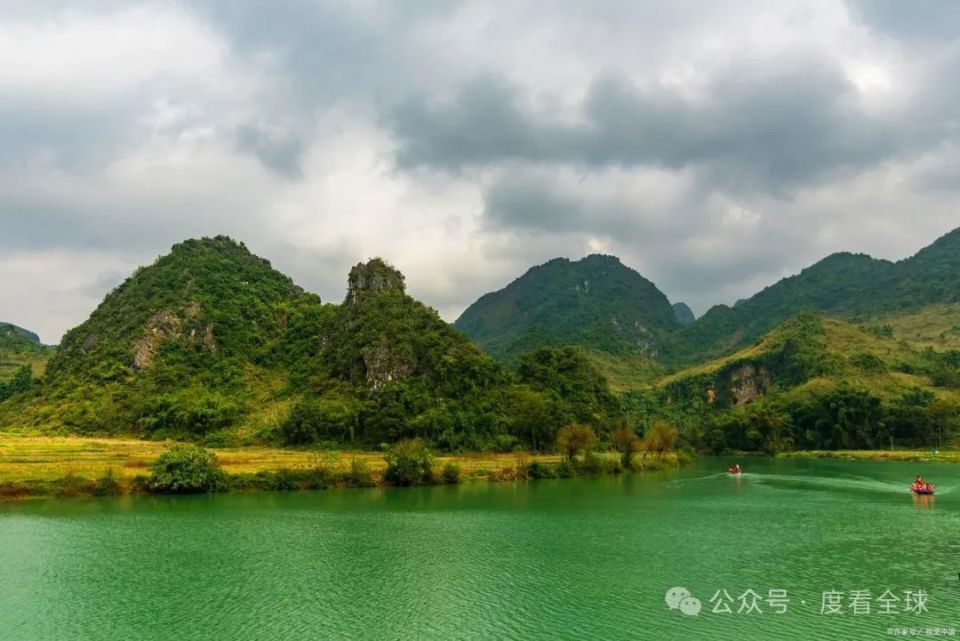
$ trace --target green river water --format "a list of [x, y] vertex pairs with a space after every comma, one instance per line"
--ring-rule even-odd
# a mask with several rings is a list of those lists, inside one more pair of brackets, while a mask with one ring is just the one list
[[[726, 459], [704, 459], [680, 471], [608, 478], [403, 489], [19, 503], [0, 505], [0, 639], [5, 641], [136, 640], [501, 639], [805, 640], [894, 638], [903, 632], [924, 638], [960, 633], [960, 465], [746, 459], [742, 478], [725, 474]], [[667, 607], [665, 593], [680, 586], [702, 602], [698, 615]], [[912, 497], [906, 487], [918, 471], [938, 484], [933, 501]], [[786, 608], [769, 604], [770, 590], [786, 590]], [[927, 595], [919, 612], [905, 610], [918, 602], [907, 590]], [[824, 592], [842, 613], [824, 613]], [[692, 613], [696, 606], [688, 599], [681, 607]], [[750, 590], [760, 595], [752, 612]]]

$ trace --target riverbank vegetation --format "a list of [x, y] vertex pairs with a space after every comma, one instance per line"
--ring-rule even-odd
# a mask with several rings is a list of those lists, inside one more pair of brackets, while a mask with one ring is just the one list
[[671, 469], [693, 460], [689, 452], [647, 451], [641, 442], [630, 464], [624, 466], [618, 452], [592, 449], [579, 451], [572, 456], [534, 453], [523, 450], [507, 453], [434, 454], [423, 441], [403, 441], [381, 452], [257, 447], [206, 449], [194, 444], [107, 438], [25, 436], [0, 433], [0, 500], [49, 496], [63, 498], [148, 493], [186, 493], [216, 491], [281, 491], [368, 487], [391, 485], [453, 484], [461, 482], [518, 481]]

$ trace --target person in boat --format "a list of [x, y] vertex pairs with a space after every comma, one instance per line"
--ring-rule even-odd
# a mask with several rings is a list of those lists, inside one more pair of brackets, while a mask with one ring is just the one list
[[921, 475], [917, 475], [914, 482], [914, 487], [919, 488], [924, 488], [926, 484], [925, 483]]
[[732, 472], [737, 473], [741, 473], [741, 466], [738, 464], [734, 464], [731, 469]]

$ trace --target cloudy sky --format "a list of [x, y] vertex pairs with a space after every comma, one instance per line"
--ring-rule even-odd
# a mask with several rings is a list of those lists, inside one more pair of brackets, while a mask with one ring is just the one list
[[960, 223], [960, 2], [758, 0], [473, 2], [437, 0], [327, 2], [299, 0], [157, 2], [0, 0], [0, 318], [36, 330], [48, 343], [85, 318], [112, 286], [183, 238], [224, 233], [236, 237], [325, 300], [341, 300], [349, 265], [381, 254], [406, 273], [410, 291], [452, 320], [475, 298], [551, 257], [611, 252], [655, 282], [674, 301], [687, 301], [699, 315], [714, 303], [730, 303], [837, 250], [859, 251], [890, 259], [904, 258]]

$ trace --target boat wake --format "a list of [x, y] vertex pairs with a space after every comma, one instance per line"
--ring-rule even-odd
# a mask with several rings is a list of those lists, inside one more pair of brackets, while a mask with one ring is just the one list
[[[724, 471], [686, 479], [675, 479], [669, 482], [670, 485], [681, 485], [693, 482], [715, 481], [724, 478], [736, 482], [747, 482], [751, 484], [779, 489], [832, 492], [839, 491], [862, 492], [889, 494], [910, 494], [909, 481], [889, 481], [866, 477], [837, 477], [773, 474], [745, 472], [735, 475]], [[953, 488], [936, 485], [936, 495], [949, 494]]]

